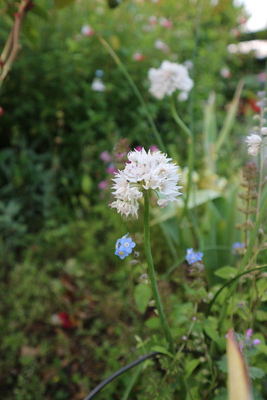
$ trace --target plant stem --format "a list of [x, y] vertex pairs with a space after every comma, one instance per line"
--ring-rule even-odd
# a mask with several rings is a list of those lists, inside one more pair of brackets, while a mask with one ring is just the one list
[[98, 34], [98, 38], [101, 43], [106, 49], [109, 53], [128, 81], [143, 108], [144, 113], [145, 112], [148, 122], [149, 122], [160, 150], [164, 152], [165, 152], [165, 146], [162, 140], [159, 132], [155, 124], [152, 116], [149, 109], [140, 92], [130, 75], [127, 70], [125, 66], [122, 62], [109, 44], [99, 35]]
[[194, 144], [193, 135], [189, 128], [187, 127], [181, 119], [178, 114], [175, 105], [174, 98], [175, 97], [171, 96], [171, 104], [170, 102], [172, 116], [177, 124], [183, 131], [186, 135], [187, 136], [188, 150], [188, 177], [187, 188], [184, 206], [184, 210], [186, 211], [188, 207], [188, 203], [192, 184], [192, 179], [194, 156]]
[[[260, 206], [262, 190], [263, 182], [263, 165], [264, 153], [264, 149], [265, 148], [261, 147], [259, 152], [258, 159], [259, 176], [258, 187], [258, 198], [257, 203], [256, 218], [256, 220], [260, 212]], [[261, 110], [260, 119], [260, 130], [263, 126], [264, 114], [264, 109], [262, 106]]]
[[169, 350], [174, 354], [174, 348], [173, 341], [169, 326], [165, 316], [158, 289], [156, 278], [151, 250], [150, 241], [150, 218], [149, 195], [149, 191], [144, 191], [144, 241], [146, 260], [147, 261], [149, 277], [151, 282], [152, 290], [156, 306], [166, 340], [169, 346]]
[[267, 196], [257, 217], [257, 218], [256, 222], [251, 234], [247, 249], [241, 264], [238, 270], [238, 274], [240, 274], [244, 271], [251, 256], [253, 251], [253, 248], [258, 236], [260, 227], [264, 217], [265, 217], [267, 208]]

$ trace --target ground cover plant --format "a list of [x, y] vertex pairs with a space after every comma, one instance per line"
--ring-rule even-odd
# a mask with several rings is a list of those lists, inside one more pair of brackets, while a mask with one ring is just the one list
[[[27, 48], [26, 42], [31, 36], [21, 37], [24, 52], [13, 65], [2, 86], [0, 99], [2, 143], [0, 164], [1, 170], [1, 320], [1, 392], [5, 399], [93, 399], [92, 391], [106, 378], [135, 360], [143, 361], [117, 377], [93, 397], [101, 399], [207, 399], [266, 398], [266, 270], [266, 217], [265, 158], [267, 127], [265, 81], [257, 79], [256, 64], [251, 57], [250, 70], [242, 69], [242, 59], [227, 53], [226, 45], [234, 39], [231, 30], [243, 21], [242, 9], [229, 2], [194, 1], [190, 2], [146, 2], [129, 0], [118, 4], [114, 2], [79, 2], [57, 12], [45, 1], [40, 3], [38, 26], [34, 15], [27, 20], [39, 41]], [[135, 26], [136, 37], [134, 41], [128, 26]], [[256, 78], [247, 77], [249, 71], [255, 74]], [[244, 374], [235, 376], [241, 368]]]

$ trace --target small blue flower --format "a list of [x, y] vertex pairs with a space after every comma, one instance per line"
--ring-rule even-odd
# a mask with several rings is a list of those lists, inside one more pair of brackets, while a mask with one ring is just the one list
[[100, 69], [99, 69], [95, 71], [95, 76], [99, 78], [100, 78], [104, 75], [104, 71]]
[[244, 243], [236, 242], [232, 245], [232, 253], [235, 254], [241, 254], [244, 248], [245, 248], [245, 244]]
[[136, 245], [136, 243], [126, 234], [121, 238], [117, 240], [115, 248], [115, 255], [119, 256], [121, 258], [119, 259], [124, 259], [126, 257], [130, 254], [131, 254], [133, 249]]
[[196, 252], [191, 248], [189, 249], [187, 249], [187, 253], [185, 258], [189, 265], [191, 265], [198, 262], [202, 261], [203, 253], [201, 252]]

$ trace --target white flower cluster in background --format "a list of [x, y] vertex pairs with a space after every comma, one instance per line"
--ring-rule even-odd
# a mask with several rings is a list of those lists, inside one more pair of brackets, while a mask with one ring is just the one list
[[252, 155], [253, 156], [257, 156], [262, 142], [262, 138], [257, 134], [256, 134], [253, 133], [248, 136], [246, 141], [248, 145], [248, 154]]
[[173, 63], [168, 61], [163, 61], [159, 69], [154, 68], [150, 69], [148, 73], [148, 77], [150, 81], [151, 86], [149, 90], [154, 97], [158, 99], [163, 99], [165, 95], [170, 96], [177, 90], [181, 91], [180, 92], [177, 98], [181, 101], [187, 100], [189, 93], [193, 86], [193, 81], [189, 76], [187, 68], [183, 65], [177, 63]]
[[256, 104], [260, 109], [260, 113], [255, 115], [254, 115], [253, 119], [259, 122], [259, 126], [255, 126], [252, 131], [250, 135], [246, 137], [246, 142], [248, 146], [248, 154], [256, 157], [261, 149], [266, 148], [267, 144], [267, 125], [266, 127], [267, 100], [266, 91], [262, 91], [258, 92], [258, 96], [259, 100]]
[[181, 175], [178, 173], [179, 167], [173, 163], [171, 158], [167, 158], [167, 156], [159, 151], [150, 153], [150, 149], [147, 153], [143, 147], [140, 151], [136, 150], [132, 151], [128, 154], [128, 162], [123, 170], [119, 170], [115, 175], [113, 189], [113, 194], [116, 199], [110, 206], [117, 209], [118, 213], [127, 216], [138, 216], [139, 205], [138, 200], [143, 197], [143, 191], [151, 189], [155, 191], [160, 197], [156, 203], [161, 207], [165, 207], [170, 202], [178, 201], [177, 197], [182, 194], [178, 190], [182, 187], [177, 185]]

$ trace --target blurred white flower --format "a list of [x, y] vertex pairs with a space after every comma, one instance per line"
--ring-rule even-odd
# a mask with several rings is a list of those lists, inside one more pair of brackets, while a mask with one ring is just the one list
[[261, 134], [265, 136], [266, 134], [267, 136], [267, 127], [262, 127], [261, 130]]
[[189, 91], [193, 88], [193, 81], [189, 76], [188, 71], [186, 67], [180, 64], [174, 63], [167, 61], [163, 61], [161, 65], [158, 69], [153, 68], [149, 70], [148, 75], [150, 82], [151, 86], [149, 90], [157, 99], [162, 99], [166, 95], [170, 96], [177, 90], [181, 90], [180, 96], [180, 100], [184, 102], [188, 96]]
[[85, 36], [92, 36], [94, 34], [94, 30], [88, 25], [84, 25], [81, 30], [82, 35]]
[[167, 53], [169, 51], [169, 47], [161, 40], [156, 40], [154, 44], [155, 48], [162, 51]]
[[178, 98], [180, 102], [186, 101], [188, 98], [188, 92], [181, 92], [180, 94], [179, 92]]
[[248, 147], [248, 154], [252, 155], [253, 156], [257, 156], [262, 140], [260, 136], [256, 134], [250, 134], [247, 138], [246, 143], [247, 141]]
[[187, 60], [183, 63], [185, 67], [189, 70], [193, 69], [194, 65], [192, 61], [191, 60]]
[[220, 71], [220, 75], [224, 78], [227, 79], [231, 77], [231, 73], [229, 69], [227, 67], [223, 67]]
[[130, 215], [138, 217], [139, 201], [143, 196], [143, 191], [151, 189], [161, 196], [157, 202], [160, 207], [165, 207], [169, 202], [178, 201], [177, 197], [182, 194], [178, 190], [182, 187], [177, 185], [180, 178], [178, 171], [179, 167], [173, 163], [171, 158], [167, 158], [167, 156], [159, 151], [155, 152], [146, 152], [143, 147], [140, 151], [136, 150], [132, 151], [128, 154], [128, 162], [123, 170], [119, 170], [115, 175], [113, 188], [114, 190], [113, 194], [117, 200], [110, 204], [111, 208], [116, 208], [118, 212], [127, 217]]
[[104, 92], [106, 88], [104, 84], [100, 78], [94, 78], [93, 82], [92, 83], [91, 87], [93, 91]]

